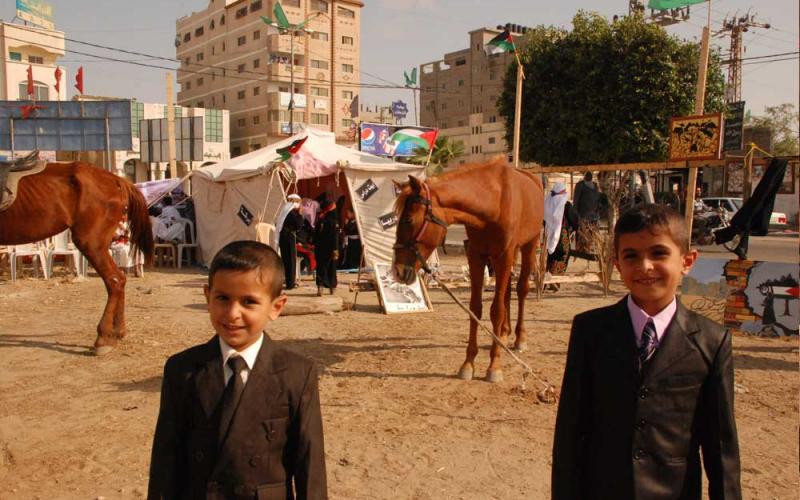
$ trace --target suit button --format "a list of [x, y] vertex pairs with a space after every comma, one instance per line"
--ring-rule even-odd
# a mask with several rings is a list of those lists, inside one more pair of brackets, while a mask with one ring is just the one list
[[644, 429], [646, 427], [647, 423], [644, 419], [640, 419], [635, 426], [636, 430], [640, 431]]
[[646, 399], [649, 393], [649, 389], [645, 387], [641, 389], [639, 397], [643, 400]]
[[252, 456], [249, 462], [252, 467], [257, 467], [260, 463], [260, 456]]
[[204, 453], [200, 450], [196, 450], [193, 455], [195, 460], [198, 462], [202, 462], [204, 458]]
[[632, 457], [637, 461], [641, 459], [645, 456], [645, 452], [641, 449], [637, 449]]

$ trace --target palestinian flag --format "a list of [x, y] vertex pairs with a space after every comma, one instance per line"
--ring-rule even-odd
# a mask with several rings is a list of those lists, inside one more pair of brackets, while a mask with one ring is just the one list
[[484, 49], [487, 55], [509, 52], [515, 52], [515, 46], [511, 34], [507, 29], [485, 44]]
[[418, 147], [429, 150], [433, 147], [438, 133], [438, 129], [430, 130], [423, 130], [411, 128], [401, 128], [394, 133], [390, 138], [390, 141], [396, 145], [396, 147], [405, 142], [411, 142], [414, 147]]
[[678, 8], [700, 3], [704, 3], [708, 0], [650, 0], [648, 4], [648, 9], [659, 10], [664, 10]]
[[275, 151], [280, 155], [279, 160], [282, 161], [286, 161], [299, 151], [309, 136], [303, 137], [305, 138], [295, 140], [289, 145], [283, 148], [279, 148]]

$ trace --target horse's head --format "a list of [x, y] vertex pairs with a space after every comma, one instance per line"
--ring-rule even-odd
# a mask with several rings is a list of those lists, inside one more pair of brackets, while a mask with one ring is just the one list
[[425, 263], [437, 246], [444, 243], [447, 227], [441, 215], [441, 208], [432, 200], [430, 188], [427, 184], [413, 176], [409, 175], [409, 182], [405, 184], [394, 183], [396, 187], [400, 192], [396, 204], [396, 212], [399, 217], [394, 248], [394, 257], [393, 268], [395, 280], [408, 285], [414, 281], [417, 270], [421, 268], [428, 270]]

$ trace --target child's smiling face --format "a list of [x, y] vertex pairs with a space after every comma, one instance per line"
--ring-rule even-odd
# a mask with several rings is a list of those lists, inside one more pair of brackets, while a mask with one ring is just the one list
[[619, 235], [615, 260], [615, 264], [635, 303], [651, 316], [663, 310], [674, 298], [682, 277], [688, 274], [697, 258], [697, 250], [691, 250], [684, 253], [672, 237], [667, 228], [647, 228], [638, 232]]

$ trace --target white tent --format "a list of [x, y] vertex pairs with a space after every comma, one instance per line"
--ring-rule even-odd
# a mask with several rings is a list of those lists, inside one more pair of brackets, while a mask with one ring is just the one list
[[231, 241], [256, 239], [256, 222], [273, 223], [285, 196], [279, 172], [272, 164], [279, 156], [276, 149], [287, 146], [297, 139], [308, 136], [300, 151], [288, 161], [299, 181], [343, 172], [352, 202], [368, 265], [375, 261], [392, 262], [396, 219], [392, 220], [395, 197], [392, 180], [405, 181], [409, 174], [420, 176], [424, 173], [424, 166], [399, 163], [336, 144], [333, 133], [308, 128], [299, 134], [267, 147], [222, 163], [211, 165], [192, 172], [192, 187], [197, 223], [197, 239], [201, 249], [203, 262], [208, 266], [218, 250]]

